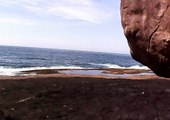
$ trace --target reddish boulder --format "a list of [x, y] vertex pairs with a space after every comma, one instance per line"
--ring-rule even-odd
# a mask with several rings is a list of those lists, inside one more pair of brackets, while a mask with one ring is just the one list
[[157, 74], [157, 75], [165, 77], [170, 77], [170, 0], [121, 0], [121, 15], [122, 25], [124, 29], [124, 32], [129, 44], [131, 50], [131, 54], [134, 59], [138, 61], [147, 66]]

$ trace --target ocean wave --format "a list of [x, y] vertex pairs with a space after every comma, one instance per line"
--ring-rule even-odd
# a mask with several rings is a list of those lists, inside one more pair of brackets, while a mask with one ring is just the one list
[[17, 68], [5, 67], [1, 66], [0, 69], [0, 76], [11, 76], [22, 75], [20, 76], [24, 75], [22, 76], [31, 75], [36, 75], [34, 74], [20, 74], [24, 71], [39, 70], [54, 69], [84, 69], [82, 67], [76, 66], [59, 66], [45, 67], [35, 67], [21, 68]]
[[122, 69], [140, 69], [149, 70], [149, 68], [145, 66], [133, 65], [135, 66], [125, 67], [114, 64], [102, 64], [90, 63], [91, 65], [100, 66], [102, 68], [109, 68]]
[[[74, 70], [79, 69], [93, 69], [91, 68], [85, 68], [78, 66], [59, 66], [43, 67], [33, 67], [23, 68], [19, 68], [5, 67], [1, 66], [0, 69], [0, 76], [16, 76], [18, 75], [23, 76], [32, 75], [36, 75], [32, 73], [31, 74], [27, 74], [21, 73], [25, 71], [37, 70], [41, 70], [54, 69], [76, 69]], [[129, 67], [124, 67], [114, 64], [101, 64], [89, 63], [92, 65], [98, 66], [98, 68], [108, 68], [123, 69], [144, 69], [148, 70], [149, 68], [145, 66], [141, 66], [137, 65]]]
[[143, 69], [148, 70], [150, 69], [146, 66], [142, 66], [137, 65], [129, 67], [129, 69]]

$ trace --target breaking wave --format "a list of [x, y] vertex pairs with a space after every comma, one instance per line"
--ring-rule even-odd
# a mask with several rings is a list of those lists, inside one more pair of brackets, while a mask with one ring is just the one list
[[[24, 71], [39, 70], [55, 69], [93, 69], [91, 68], [85, 68], [78, 66], [60, 66], [44, 67], [36, 67], [20, 68], [4, 67], [1, 66], [0, 69], [0, 76], [11, 76], [22, 75], [26, 76], [27, 75], [36, 75], [34, 74], [20, 74]], [[99, 66], [96, 68], [108, 68], [123, 69], [144, 69], [148, 70], [149, 68], [145, 66], [141, 66], [137, 65], [136, 66], [124, 67], [114, 64], [101, 64], [89, 63], [92, 65]]]
[[[59, 66], [45, 67], [36, 67], [22, 68], [18, 68], [4, 67], [1, 66], [0, 69], [0, 76], [14, 76], [19, 75], [21, 72], [26, 71], [35, 70], [39, 70], [54, 69], [84, 69], [82, 67], [74, 66]], [[29, 75], [35, 75], [33, 74], [26, 74]], [[22, 75], [27, 75], [25, 74], [20, 74]]]
[[149, 70], [149, 68], [145, 66], [133, 65], [135, 66], [125, 67], [114, 64], [103, 64], [89, 63], [92, 65], [100, 66], [102, 68], [109, 68], [122, 69], [142, 69]]

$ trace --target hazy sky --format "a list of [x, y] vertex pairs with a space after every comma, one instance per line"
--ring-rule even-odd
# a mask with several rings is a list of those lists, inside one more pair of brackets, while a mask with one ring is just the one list
[[125, 38], [122, 29], [120, 21], [119, 8], [120, 0], [0, 0], [0, 45], [28, 46], [37, 47], [57, 48], [66, 49], [83, 50], [96, 51], [118, 53], [129, 53], [129, 49]]

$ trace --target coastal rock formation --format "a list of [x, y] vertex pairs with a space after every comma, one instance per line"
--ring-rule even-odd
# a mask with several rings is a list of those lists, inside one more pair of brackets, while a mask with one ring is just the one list
[[165, 77], [170, 77], [170, 0], [121, 0], [121, 15], [122, 25], [124, 29], [124, 32], [129, 44], [131, 50], [131, 54], [134, 59], [138, 61], [147, 66], [157, 74], [157, 75]]

